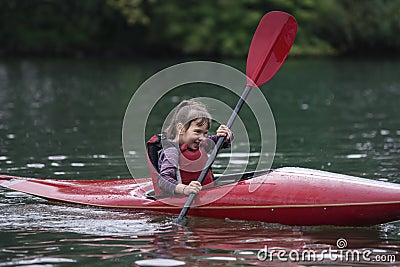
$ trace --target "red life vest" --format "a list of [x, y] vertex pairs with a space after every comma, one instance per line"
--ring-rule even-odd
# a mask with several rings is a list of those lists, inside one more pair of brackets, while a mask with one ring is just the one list
[[[183, 184], [188, 184], [192, 181], [196, 181], [198, 178], [208, 158], [208, 156], [205, 150], [202, 146], [197, 150], [188, 150], [186, 143], [180, 147], [179, 165], [179, 169], [181, 176]], [[147, 155], [148, 163], [155, 193], [156, 196], [163, 195], [162, 191], [158, 186], [158, 179], [159, 175], [158, 164], [159, 152], [162, 148], [161, 140], [163, 136], [159, 135], [155, 135], [149, 139], [147, 143]], [[213, 175], [211, 170], [209, 170], [206, 175], [205, 179], [203, 181], [202, 185], [213, 184]]]
[[[208, 156], [203, 146], [196, 150], [189, 150], [186, 143], [180, 147], [181, 153], [179, 159], [179, 168], [181, 175], [183, 184], [188, 184], [192, 181], [196, 181], [199, 177], [203, 167], [204, 167], [208, 159]], [[213, 183], [213, 173], [209, 169], [203, 181], [202, 185], [211, 184]]]

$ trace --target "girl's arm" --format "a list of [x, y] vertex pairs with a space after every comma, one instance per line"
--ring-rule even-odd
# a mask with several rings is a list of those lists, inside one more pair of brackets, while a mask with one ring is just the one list
[[179, 160], [179, 155], [177, 149], [172, 147], [164, 149], [159, 158], [159, 166], [160, 174], [158, 178], [158, 187], [165, 193], [169, 195], [175, 195], [175, 190], [178, 183], [175, 177], [177, 177], [177, 168]]

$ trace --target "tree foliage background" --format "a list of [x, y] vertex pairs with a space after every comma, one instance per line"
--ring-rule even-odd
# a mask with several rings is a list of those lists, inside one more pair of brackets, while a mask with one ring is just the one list
[[365, 54], [398, 53], [400, 49], [400, 0], [357, 0], [353, 1], [343, 0], [271, 0], [267, 1], [255, 0], [94, 0], [8, 0], [0, 2], [0, 38], [1, 42], [0, 55], [4, 56], [21, 55], [51, 55], [81, 56], [85, 55], [106, 56], [175, 56], [179, 55], [192, 56], [233, 57], [245, 56], [254, 31], [261, 17], [270, 10], [281, 10], [292, 14], [298, 21], [299, 31], [291, 53], [295, 55], [325, 55], [349, 53]]

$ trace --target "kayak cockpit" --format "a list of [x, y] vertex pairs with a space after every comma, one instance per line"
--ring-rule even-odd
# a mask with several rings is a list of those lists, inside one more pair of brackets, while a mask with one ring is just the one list
[[[214, 178], [214, 184], [215, 185], [206, 187], [202, 190], [207, 190], [226, 185], [235, 183], [241, 181], [247, 180], [261, 176], [269, 173], [273, 171], [272, 169], [267, 169], [269, 170], [252, 171], [243, 173], [239, 173], [224, 175], [216, 175]], [[170, 197], [169, 195], [162, 195], [156, 196], [155, 194], [155, 190], [153, 189], [148, 191], [143, 195], [147, 198], [154, 199], [160, 199]]]
[[230, 184], [241, 181], [247, 180], [264, 175], [269, 173], [273, 171], [271, 168], [267, 170], [253, 171], [249, 172], [232, 174], [224, 175], [216, 175], [214, 179], [214, 187]]

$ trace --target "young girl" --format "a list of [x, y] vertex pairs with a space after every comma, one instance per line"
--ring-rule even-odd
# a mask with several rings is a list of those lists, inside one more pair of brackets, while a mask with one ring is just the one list
[[[205, 150], [207, 145], [206, 140], [216, 143], [221, 135], [226, 137], [223, 147], [229, 147], [232, 139], [232, 133], [228, 127], [221, 125], [218, 129], [216, 135], [208, 136], [208, 131], [211, 125], [211, 117], [204, 105], [193, 100], [183, 100], [177, 107], [170, 124], [165, 132], [165, 136], [168, 141], [172, 142], [177, 145], [164, 146], [159, 156], [158, 164], [159, 170], [159, 174], [157, 184], [159, 188], [165, 194], [172, 195], [181, 194], [188, 195], [192, 193], [198, 194], [203, 187], [197, 180], [208, 158]], [[213, 182], [213, 176], [211, 170], [209, 170], [203, 182], [203, 185], [208, 184]]]

